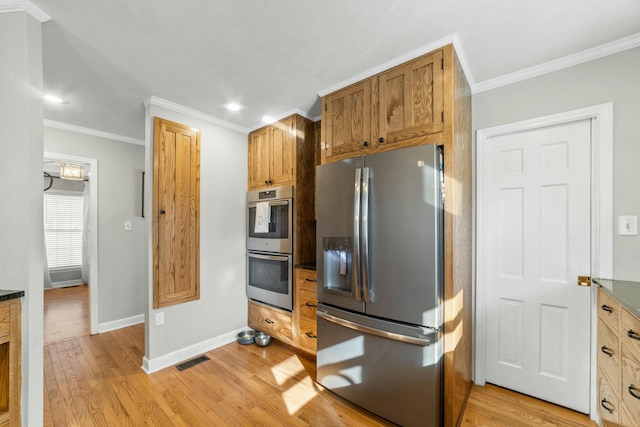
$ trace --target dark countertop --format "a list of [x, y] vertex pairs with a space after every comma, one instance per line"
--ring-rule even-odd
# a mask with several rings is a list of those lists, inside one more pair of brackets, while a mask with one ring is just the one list
[[598, 284], [609, 294], [635, 315], [640, 317], [640, 282], [619, 280], [601, 279], [592, 279]]
[[19, 298], [24, 296], [25, 292], [23, 290], [17, 291], [19, 290], [0, 290], [0, 301], [4, 301]]
[[304, 263], [295, 265], [295, 268], [300, 268], [310, 270], [316, 270], [316, 266], [315, 262], [313, 263]]

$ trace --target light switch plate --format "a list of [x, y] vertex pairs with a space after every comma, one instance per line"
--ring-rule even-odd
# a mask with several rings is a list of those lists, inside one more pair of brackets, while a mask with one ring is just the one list
[[156, 313], [156, 326], [159, 326], [164, 324], [164, 312], [160, 312]]
[[131, 231], [132, 229], [132, 225], [131, 221], [125, 221], [124, 224], [124, 230], [127, 231]]
[[618, 235], [638, 235], [637, 224], [637, 216], [618, 216]]

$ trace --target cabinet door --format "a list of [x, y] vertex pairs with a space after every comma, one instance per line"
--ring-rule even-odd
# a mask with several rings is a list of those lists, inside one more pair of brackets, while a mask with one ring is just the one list
[[389, 70], [379, 76], [379, 130], [380, 134], [374, 138], [384, 138], [384, 144], [390, 144], [442, 131], [443, 127], [444, 88], [443, 73], [443, 52], [440, 50]]
[[270, 178], [269, 172], [270, 168], [270, 155], [269, 132], [269, 127], [264, 127], [249, 134], [248, 151], [248, 168], [249, 172], [248, 183], [249, 190], [266, 187]]
[[294, 163], [295, 159], [294, 155], [295, 141], [293, 122], [293, 117], [288, 117], [269, 127], [270, 141], [270, 154], [271, 158], [270, 165], [270, 180], [269, 184], [275, 186], [290, 184], [293, 182]]
[[367, 80], [326, 96], [323, 100], [324, 108], [322, 119], [324, 134], [324, 140], [321, 147], [323, 162], [339, 155], [359, 152], [371, 146], [371, 80]]
[[156, 117], [154, 124], [154, 160], [153, 235], [154, 286], [153, 291], [154, 303], [152, 307], [156, 308], [199, 299], [199, 251], [200, 141], [200, 133], [187, 126], [161, 119]]

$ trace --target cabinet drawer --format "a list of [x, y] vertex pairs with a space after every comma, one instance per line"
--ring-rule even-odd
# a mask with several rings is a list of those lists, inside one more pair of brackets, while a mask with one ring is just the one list
[[280, 340], [288, 344], [293, 344], [292, 323], [292, 318], [290, 313], [279, 310], [253, 302], [249, 302], [249, 326], [254, 329], [268, 334], [275, 338]]
[[[11, 306], [7, 305], [0, 308], [0, 337], [8, 337], [10, 330], [10, 312]], [[7, 341], [6, 340], [0, 340], [0, 342]]]
[[630, 313], [625, 309], [621, 309], [620, 322], [620, 328], [619, 333], [620, 339], [623, 344], [631, 353], [640, 355], [640, 320]]
[[304, 289], [310, 291], [314, 293], [316, 292], [317, 279], [317, 275], [316, 271], [312, 270], [303, 269], [299, 268], [301, 269], [296, 269], [296, 280], [298, 289]]
[[597, 334], [598, 332], [598, 364], [607, 377], [614, 390], [619, 393], [620, 388], [621, 362], [620, 364], [621, 351], [620, 342], [617, 335], [603, 322], [599, 320]]
[[300, 289], [298, 297], [299, 304], [298, 306], [299, 314], [301, 321], [304, 319], [316, 322], [316, 317], [317, 296], [315, 291], [311, 291], [304, 289]]
[[622, 353], [622, 388], [620, 393], [622, 399], [633, 418], [640, 420], [640, 364], [632, 354], [639, 354], [630, 352], [636, 350], [631, 350], [623, 344]]
[[602, 288], [598, 288], [598, 317], [609, 326], [612, 331], [618, 331], [619, 325], [619, 319], [621, 307], [619, 303], [609, 295]]
[[316, 322], [314, 321], [300, 319], [299, 338], [299, 346], [315, 354], [317, 346], [317, 331]]
[[617, 397], [603, 373], [599, 369], [598, 376], [598, 407], [600, 416], [605, 426], [610, 426], [619, 425], [620, 415], [619, 401]]

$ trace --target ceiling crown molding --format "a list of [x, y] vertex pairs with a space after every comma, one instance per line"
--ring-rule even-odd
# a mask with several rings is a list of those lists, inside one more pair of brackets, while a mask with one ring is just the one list
[[634, 35], [599, 46], [571, 55], [522, 70], [478, 83], [470, 84], [473, 95], [525, 80], [574, 66], [640, 46], [640, 33]]
[[70, 131], [82, 134], [94, 136], [112, 140], [144, 146], [146, 142], [143, 140], [121, 135], [106, 132], [88, 128], [78, 126], [46, 119], [44, 119], [43, 124], [46, 127]]
[[51, 18], [50, 16], [37, 6], [27, 0], [0, 0], [0, 13], [19, 12], [25, 11], [42, 23], [49, 21]]

